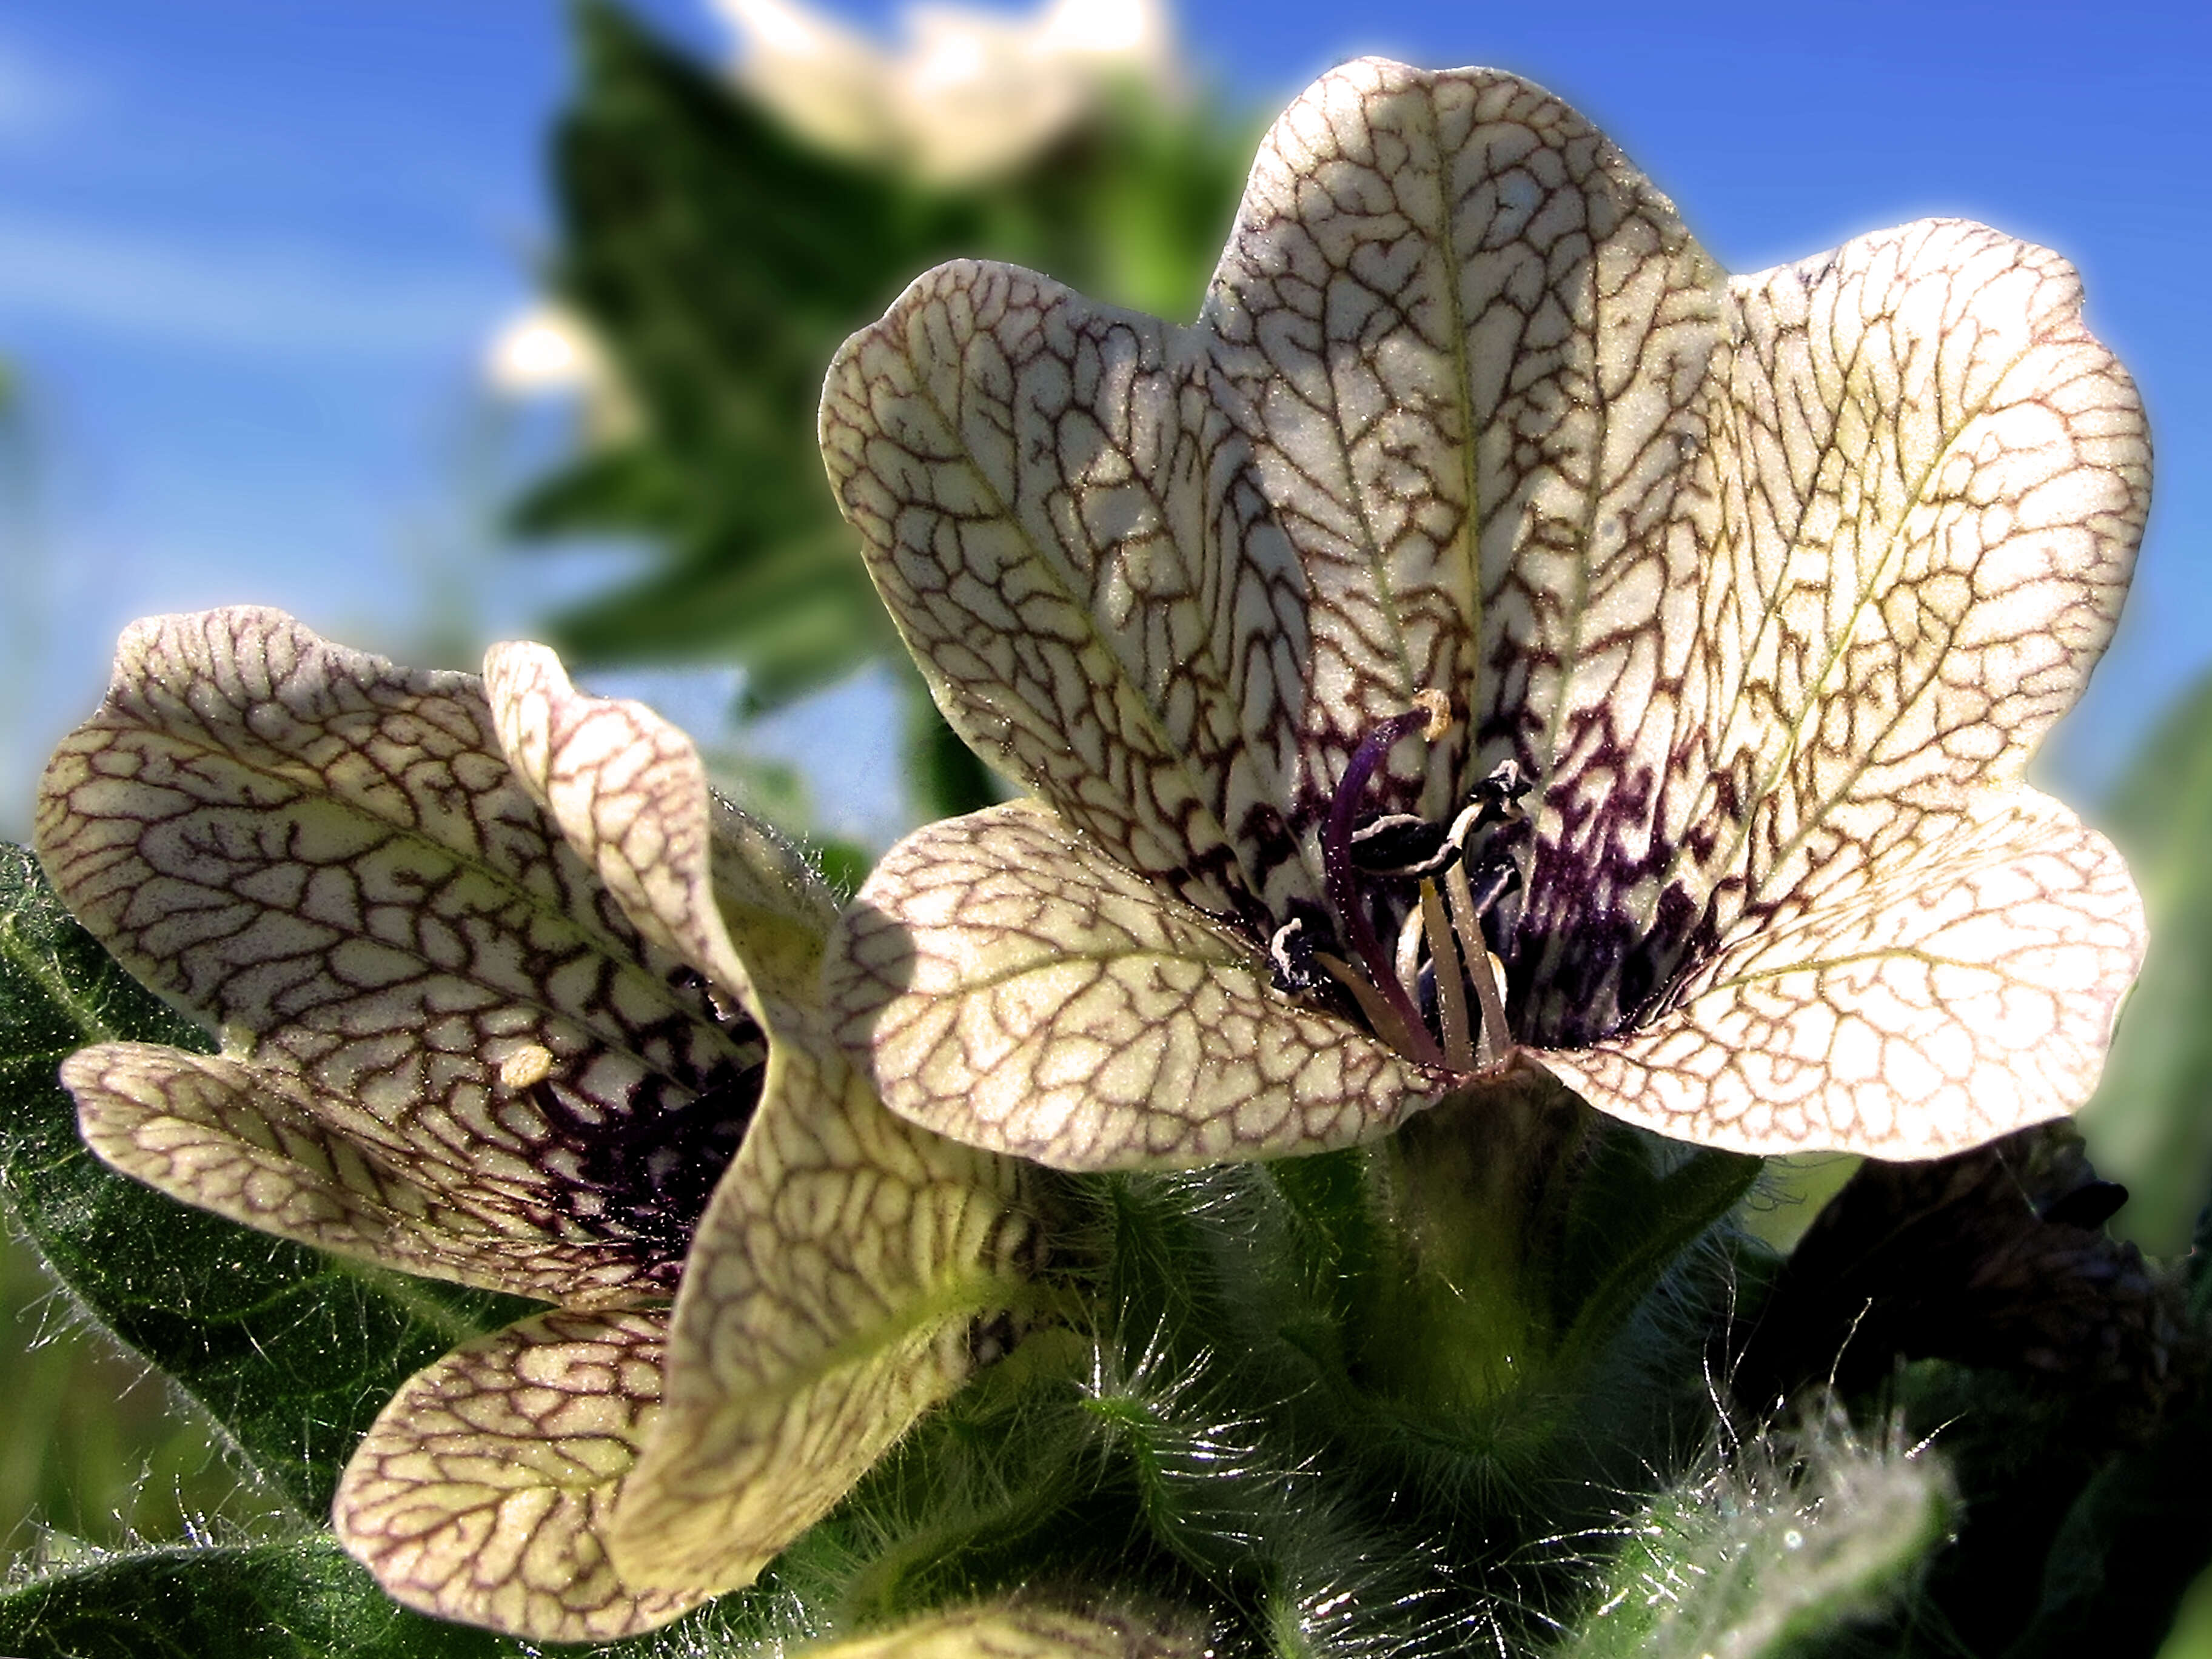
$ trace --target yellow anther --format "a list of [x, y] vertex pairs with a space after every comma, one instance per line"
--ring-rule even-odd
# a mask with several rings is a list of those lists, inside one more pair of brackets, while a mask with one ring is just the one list
[[1425, 712], [1428, 717], [1422, 733], [1425, 740], [1432, 743], [1442, 738], [1451, 727], [1452, 717], [1449, 700], [1443, 692], [1431, 689], [1425, 689], [1413, 695], [1413, 702], [1415, 708]]
[[511, 1053], [500, 1062], [498, 1078], [501, 1088], [511, 1092], [520, 1091], [544, 1080], [552, 1073], [554, 1055], [541, 1045], [527, 1044]]

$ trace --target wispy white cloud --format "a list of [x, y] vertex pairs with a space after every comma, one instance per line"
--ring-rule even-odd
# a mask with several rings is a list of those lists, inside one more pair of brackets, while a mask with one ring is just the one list
[[368, 355], [454, 347], [473, 350], [490, 319], [510, 307], [519, 287], [484, 272], [435, 264], [400, 265], [312, 241], [276, 237], [185, 242], [99, 227], [0, 214], [0, 327], [16, 336], [57, 322], [143, 336], [220, 351], [276, 355]]
[[5, 34], [0, 34], [0, 138], [14, 141], [49, 138], [72, 124], [88, 103], [89, 84], [82, 74], [65, 69]]

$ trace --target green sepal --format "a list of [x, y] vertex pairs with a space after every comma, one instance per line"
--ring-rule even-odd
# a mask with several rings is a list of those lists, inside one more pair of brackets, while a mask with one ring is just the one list
[[1382, 1395], [1452, 1416], [1543, 1401], [1542, 1420], [1564, 1424], [1572, 1398], [1634, 1322], [1646, 1299], [1723, 1222], [1757, 1178], [1760, 1159], [1674, 1144], [1595, 1113], [1546, 1079], [1449, 1099], [1365, 1152], [1371, 1220], [1334, 1223], [1339, 1238], [1375, 1241], [1347, 1248], [1371, 1256], [1369, 1284], [1350, 1287], [1363, 1379]]
[[1741, 1443], [1724, 1441], [1705, 1470], [1661, 1492], [1613, 1528], [1620, 1547], [1598, 1575], [1585, 1612], [1552, 1651], [1553, 1659], [1702, 1659], [1723, 1653], [1734, 1659], [1809, 1659], [1850, 1631], [1873, 1624], [1907, 1599], [1928, 1560], [1946, 1541], [1958, 1510], [1948, 1476], [1933, 1455], [1863, 1443], [1839, 1419], [1814, 1422], [1800, 1431], [1765, 1430]]

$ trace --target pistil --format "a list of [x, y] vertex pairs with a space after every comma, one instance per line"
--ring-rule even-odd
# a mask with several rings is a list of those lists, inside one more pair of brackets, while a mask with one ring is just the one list
[[[1431, 742], [1449, 728], [1449, 705], [1440, 693], [1423, 692], [1412, 710], [1384, 720], [1367, 734], [1354, 754], [1334, 793], [1321, 836], [1325, 878], [1329, 902], [1352, 948], [1357, 965], [1349, 978], [1327, 956], [1317, 958], [1360, 1002], [1380, 1034], [1419, 1061], [1441, 1067], [1448, 1064], [1407, 987], [1401, 980], [1395, 958], [1377, 937], [1359, 885], [1352, 847], [1355, 822], [1371, 775], [1398, 742], [1419, 730]], [[1388, 1022], [1381, 1021], [1355, 979], [1364, 968], [1365, 987], [1389, 1012]]]
[[[1511, 1048], [1498, 963], [1488, 947], [1483, 918], [1519, 879], [1511, 862], [1496, 858], [1471, 866], [1480, 831], [1519, 817], [1527, 783], [1510, 760], [1488, 775], [1449, 824], [1395, 813], [1357, 823], [1370, 782], [1395, 744], [1417, 732], [1433, 743], [1449, 727], [1449, 705], [1440, 693], [1423, 692], [1413, 708], [1381, 722], [1359, 743], [1332, 796], [1321, 837], [1327, 893], [1350, 960], [1314, 950], [1305, 957], [1351, 994], [1378, 1036], [1420, 1062], [1463, 1073], [1498, 1064]], [[1376, 880], [1418, 883], [1418, 896], [1387, 941], [1378, 934], [1375, 900], [1367, 885]], [[1272, 941], [1279, 973], [1291, 981], [1292, 923]], [[1433, 1021], [1425, 1008], [1425, 976], [1433, 985]]]

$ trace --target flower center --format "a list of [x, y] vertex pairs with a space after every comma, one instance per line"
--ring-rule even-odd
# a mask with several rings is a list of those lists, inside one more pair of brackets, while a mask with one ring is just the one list
[[727, 1164], [734, 1158], [751, 1120], [761, 1091], [763, 1066], [759, 1064], [720, 1067], [694, 1097], [680, 1104], [667, 1103], [660, 1089], [641, 1088], [630, 1109], [584, 1137], [577, 1169], [579, 1186], [600, 1195], [596, 1206], [579, 1206], [574, 1216], [586, 1231], [635, 1251], [646, 1266], [647, 1280], [672, 1291], [700, 1218]]
[[1396, 744], [1416, 732], [1433, 743], [1449, 728], [1449, 707], [1441, 693], [1424, 691], [1410, 711], [1381, 722], [1363, 739], [1333, 794], [1321, 837], [1328, 899], [1346, 957], [1315, 948], [1297, 920], [1279, 931], [1273, 944], [1279, 976], [1289, 982], [1309, 961], [1353, 997], [1377, 1036], [1415, 1060], [1461, 1073], [1486, 1069], [1503, 1060], [1513, 1043], [1503, 1001], [1503, 968], [1489, 948], [1483, 921], [1520, 882], [1512, 860], [1485, 847], [1490, 830], [1519, 818], [1528, 784], [1510, 759], [1491, 772], [1450, 818], [1431, 821], [1404, 813], [1363, 815], [1372, 776]]
[[559, 1072], [544, 1050], [527, 1050], [501, 1067], [508, 1087], [528, 1097], [542, 1122], [538, 1161], [554, 1177], [548, 1195], [575, 1229], [638, 1264], [647, 1284], [666, 1293], [674, 1291], [698, 1221], [726, 1168], [738, 1152], [758, 1103], [765, 1071], [766, 1040], [748, 1016], [724, 1012], [696, 974], [684, 973], [671, 982], [697, 994], [701, 1008], [720, 1029], [723, 1053], [701, 1054], [693, 1020], [681, 1016], [667, 1023], [668, 1052], [619, 1086], [591, 1078], [590, 1060]]

